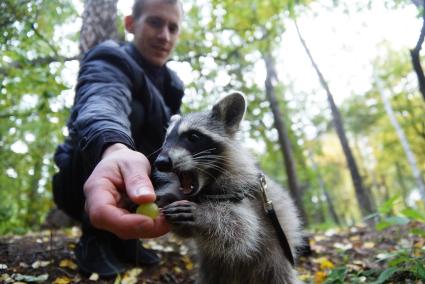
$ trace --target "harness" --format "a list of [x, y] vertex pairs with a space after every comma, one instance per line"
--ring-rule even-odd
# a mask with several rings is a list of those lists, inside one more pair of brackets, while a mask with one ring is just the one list
[[275, 212], [272, 201], [269, 198], [267, 192], [267, 184], [264, 173], [260, 173], [259, 178], [263, 201], [264, 208], [267, 215], [270, 219], [275, 230], [278, 236], [279, 242], [284, 253], [291, 265], [294, 266], [295, 264], [294, 258], [290, 248], [288, 240], [280, 224]]
[[[267, 190], [267, 184], [265, 176], [262, 172], [258, 176], [263, 202], [264, 209], [273, 226], [275, 230], [281, 247], [286, 257], [293, 267], [295, 265], [295, 261], [287, 238], [280, 224], [274, 209], [273, 204], [268, 195]], [[240, 202], [247, 196], [243, 194], [234, 195], [236, 194], [203, 194], [202, 197], [194, 198], [199, 201], [204, 200], [225, 201], [236, 202]]]

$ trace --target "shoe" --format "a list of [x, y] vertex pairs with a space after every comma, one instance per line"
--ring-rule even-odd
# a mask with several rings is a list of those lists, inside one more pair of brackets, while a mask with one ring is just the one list
[[105, 232], [98, 232], [83, 233], [75, 249], [76, 262], [80, 269], [84, 274], [91, 275], [92, 273], [96, 273], [103, 278], [111, 278], [126, 271], [126, 265], [119, 259], [117, 257], [112, 245], [112, 234]]
[[159, 257], [154, 250], [148, 249], [143, 247], [141, 241], [137, 239], [125, 240], [120, 239], [116, 237], [113, 244], [117, 257], [121, 260], [129, 264], [137, 266], [137, 265], [152, 266], [157, 264], [161, 261]]

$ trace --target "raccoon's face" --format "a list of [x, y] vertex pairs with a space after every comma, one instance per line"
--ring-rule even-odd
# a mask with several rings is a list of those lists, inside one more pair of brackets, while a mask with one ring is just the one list
[[244, 96], [239, 93], [234, 93], [225, 97], [216, 104], [214, 106], [211, 111], [202, 113], [192, 113], [183, 117], [175, 116], [171, 119], [171, 124], [167, 130], [167, 134], [161, 151], [154, 165], [160, 171], [176, 173], [180, 181], [180, 189], [183, 194], [189, 196], [197, 195], [202, 189], [221, 174], [225, 174], [225, 165], [228, 158], [227, 151], [231, 150], [231, 141], [238, 129], [244, 114], [246, 105]]

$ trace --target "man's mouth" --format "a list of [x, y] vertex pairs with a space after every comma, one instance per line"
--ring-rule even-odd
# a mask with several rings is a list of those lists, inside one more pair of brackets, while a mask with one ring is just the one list
[[152, 46], [154, 50], [156, 50], [158, 52], [165, 53], [169, 53], [170, 51], [171, 50], [167, 48], [162, 46], [154, 46], [156, 45]]
[[193, 195], [197, 193], [199, 186], [197, 173], [194, 171], [182, 171], [184, 172], [180, 172], [176, 173], [180, 181], [180, 190], [183, 194], [188, 195]]

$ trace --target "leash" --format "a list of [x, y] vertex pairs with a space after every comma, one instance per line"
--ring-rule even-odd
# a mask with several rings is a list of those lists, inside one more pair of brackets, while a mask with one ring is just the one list
[[259, 176], [260, 185], [263, 199], [265, 212], [272, 222], [272, 224], [275, 229], [278, 236], [279, 241], [285, 255], [293, 267], [295, 264], [294, 258], [292, 253], [286, 236], [280, 224], [274, 209], [272, 201], [269, 198], [267, 194], [267, 184], [265, 176], [263, 173], [260, 173]]

